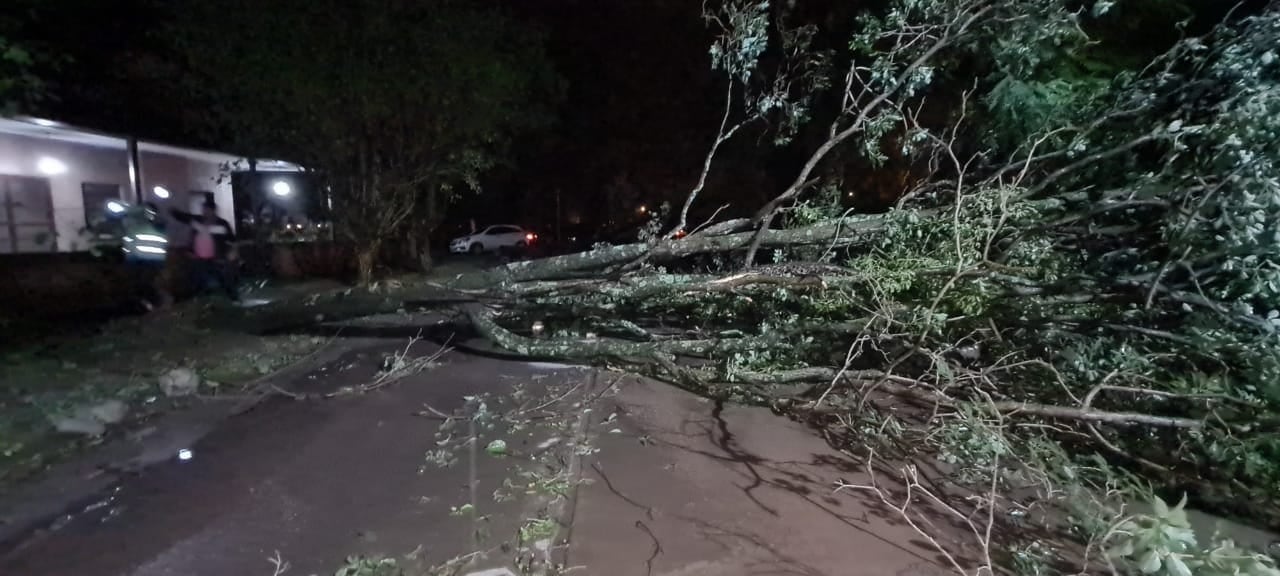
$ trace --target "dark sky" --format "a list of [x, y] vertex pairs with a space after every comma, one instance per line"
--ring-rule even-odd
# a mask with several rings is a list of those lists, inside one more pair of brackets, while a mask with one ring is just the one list
[[[544, 220], [559, 190], [565, 213], [591, 222], [640, 204], [679, 203], [696, 178], [719, 119], [723, 83], [709, 69], [708, 48], [711, 38], [701, 18], [702, 0], [505, 0], [511, 9], [547, 33], [555, 65], [567, 82], [567, 97], [554, 129], [524, 138], [517, 147], [516, 168], [494, 174], [484, 197], [460, 199], [460, 213], [501, 206], [511, 214]], [[183, 72], [166, 52], [165, 24], [171, 10], [181, 9], [183, 2], [167, 0], [2, 0], [6, 6], [0, 14], [0, 33], [16, 37], [40, 51], [60, 57], [60, 66], [44, 70], [51, 98], [35, 113], [86, 126], [183, 145], [225, 149], [227, 139], [195, 129], [202, 107], [187, 100], [174, 80]], [[700, 209], [713, 210], [722, 203], [734, 204], [726, 216], [746, 212], [785, 183], [778, 181], [800, 160], [795, 150], [772, 150], [748, 134], [725, 149]], [[794, 17], [817, 24], [828, 33], [820, 39], [838, 48], [859, 10], [882, 4], [883, 0], [790, 0]], [[1150, 40], [1150, 34], [1113, 29], [1110, 37]], [[1185, 17], [1184, 8], [1170, 10], [1169, 21]], [[1209, 6], [1213, 0], [1191, 0], [1191, 6]], [[1181, 6], [1179, 2], [1148, 2], [1152, 6]]]
[[[586, 219], [595, 219], [591, 212], [644, 197], [655, 204], [682, 195], [696, 177], [701, 158], [718, 122], [720, 87], [709, 69], [708, 47], [711, 37], [703, 25], [699, 0], [510, 0], [510, 7], [531, 23], [546, 29], [556, 68], [566, 80], [567, 95], [557, 127], [522, 141], [516, 170], [499, 174], [491, 187], [514, 212], [546, 206], [544, 199], [559, 189], [572, 200], [572, 212]], [[49, 53], [66, 57], [50, 75], [50, 97], [35, 113], [112, 132], [128, 133], [176, 144], [212, 148], [226, 147], [218, 135], [192, 130], [200, 108], [185, 100], [173, 77], [182, 72], [167, 54], [164, 27], [169, 11], [182, 3], [157, 0], [11, 0], [29, 17], [15, 34]]]

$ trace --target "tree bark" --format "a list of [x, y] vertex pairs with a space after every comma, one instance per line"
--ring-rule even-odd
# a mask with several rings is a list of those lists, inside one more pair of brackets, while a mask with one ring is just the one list
[[432, 255], [429, 235], [424, 234], [418, 237], [420, 242], [415, 245], [418, 251], [417, 258], [417, 262], [422, 272], [427, 273], [431, 272], [434, 266], [434, 261]]
[[376, 263], [380, 247], [380, 242], [372, 242], [357, 249], [356, 257], [357, 259], [357, 281], [359, 285], [366, 286], [372, 283], [374, 270]]
[[[479, 288], [503, 283], [570, 278], [642, 257], [648, 253], [651, 260], [670, 260], [702, 254], [730, 252], [748, 247], [756, 232], [742, 232], [719, 235], [696, 234], [679, 240], [661, 242], [655, 245], [639, 243], [608, 247], [581, 253], [513, 263], [486, 271], [465, 275], [458, 280], [457, 286], [461, 288]], [[828, 220], [805, 228], [766, 231], [761, 236], [761, 245], [768, 247], [820, 245], [848, 246], [882, 230], [884, 225], [879, 216]]]
[[422, 273], [428, 273], [432, 270], [434, 263], [431, 254], [429, 235], [419, 230], [414, 230], [408, 235], [407, 246], [409, 259]]

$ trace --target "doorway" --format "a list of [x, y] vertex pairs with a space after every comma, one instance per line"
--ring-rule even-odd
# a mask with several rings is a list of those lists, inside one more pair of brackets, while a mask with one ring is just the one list
[[57, 247], [51, 190], [49, 179], [9, 175], [0, 175], [0, 254], [56, 252]]

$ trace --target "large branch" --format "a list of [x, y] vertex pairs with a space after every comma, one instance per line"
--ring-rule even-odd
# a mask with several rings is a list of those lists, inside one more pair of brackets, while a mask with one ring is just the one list
[[480, 334], [501, 348], [520, 355], [539, 358], [593, 360], [609, 358], [633, 358], [650, 359], [660, 355], [708, 356], [714, 353], [726, 353], [778, 345], [777, 337], [754, 337], [678, 340], [647, 342], [636, 342], [603, 338], [579, 339], [564, 339], [560, 338], [540, 339], [521, 336], [499, 325], [494, 312], [480, 305], [467, 305], [462, 308], [470, 321]]
[[[762, 373], [748, 373], [743, 380], [756, 383], [793, 383], [802, 381], [825, 382], [837, 381], [862, 388], [870, 388], [927, 405], [955, 407], [965, 401], [944, 395], [921, 384], [914, 384], [912, 379], [884, 374], [878, 371], [850, 371], [842, 373], [834, 368], [813, 367], [770, 374]], [[1096, 409], [1013, 401], [996, 401], [985, 405], [1008, 416], [1025, 416], [1121, 425], [1135, 425], [1187, 429], [1200, 429], [1206, 426], [1205, 420], [1189, 418], [1164, 416], [1132, 412], [1115, 412]], [[835, 413], [843, 410], [831, 407], [815, 407], [813, 411], [819, 413]]]
[[[639, 243], [601, 248], [581, 253], [513, 263], [482, 272], [461, 275], [454, 283], [459, 288], [479, 288], [495, 286], [505, 282], [518, 282], [570, 278], [642, 257], [648, 250], [650, 260], [671, 260], [703, 254], [730, 252], [748, 247], [757, 232], [742, 232], [720, 235], [696, 235], [677, 240], [663, 241], [653, 245]], [[808, 227], [783, 230], [768, 230], [760, 236], [761, 246], [770, 247], [828, 245], [845, 246], [856, 242], [882, 230], [884, 225], [879, 216], [828, 220]]]

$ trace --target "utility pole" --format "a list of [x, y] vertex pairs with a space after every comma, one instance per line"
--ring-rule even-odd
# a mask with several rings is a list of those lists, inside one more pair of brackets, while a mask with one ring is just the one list
[[127, 148], [130, 183], [133, 189], [134, 200], [138, 204], [143, 204], [143, 197], [139, 147], [137, 137], [130, 136], [127, 140]]

